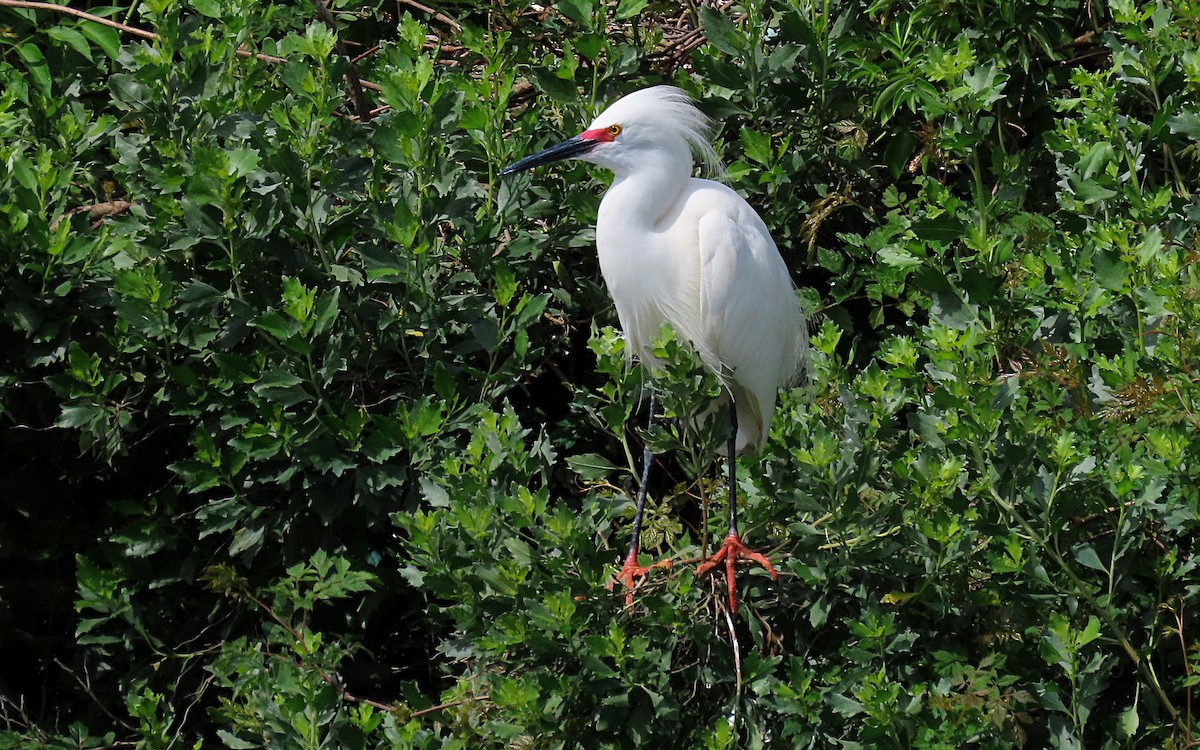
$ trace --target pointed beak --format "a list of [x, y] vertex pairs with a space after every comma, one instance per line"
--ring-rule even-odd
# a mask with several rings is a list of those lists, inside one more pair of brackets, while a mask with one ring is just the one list
[[534, 168], [539, 166], [557, 161], [577, 157], [590, 151], [600, 142], [593, 139], [586, 139], [581, 134], [522, 159], [502, 169], [499, 174], [505, 176]]

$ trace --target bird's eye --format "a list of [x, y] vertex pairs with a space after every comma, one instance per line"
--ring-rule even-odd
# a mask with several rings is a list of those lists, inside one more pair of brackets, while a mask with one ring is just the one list
[[618, 124], [614, 124], [607, 127], [607, 132], [610, 136], [615, 137], [621, 134], [623, 128]]

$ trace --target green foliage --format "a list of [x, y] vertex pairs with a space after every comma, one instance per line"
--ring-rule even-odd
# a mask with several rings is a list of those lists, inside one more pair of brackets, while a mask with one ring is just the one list
[[[691, 10], [644, 0], [564, 0], [534, 15], [525, 4], [456, 4], [416, 18], [381, 3], [335, 3], [333, 29], [306, 4], [156, 0], [93, 11], [153, 37], [42, 9], [4, 7], [0, 22], [0, 462], [11, 467], [0, 534], [0, 748], [13, 747], [782, 747], [1186, 747], [1199, 737], [1196, 540], [1200, 527], [1198, 234], [1200, 6], [1193, 3], [746, 2]], [[722, 581], [695, 577], [693, 562], [723, 533], [720, 387], [668, 330], [656, 346], [664, 421], [639, 430], [647, 372], [629, 364], [591, 250], [601, 175], [577, 163], [499, 181], [502, 165], [586, 124], [596, 106], [641, 85], [667, 81], [691, 90], [718, 122], [728, 181], [763, 213], [814, 317], [809, 382], [784, 393], [763, 455], [738, 461], [744, 532], [781, 569], [779, 582], [747, 570], [737, 619], [723, 611]], [[645, 550], [676, 561], [652, 572], [626, 609], [624, 591], [605, 589], [627, 540], [643, 444], [659, 451], [646, 522]]]

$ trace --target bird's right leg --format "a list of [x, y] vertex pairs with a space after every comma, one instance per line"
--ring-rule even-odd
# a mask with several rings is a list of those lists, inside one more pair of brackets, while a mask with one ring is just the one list
[[766, 556], [751, 550], [744, 544], [740, 536], [737, 519], [736, 450], [736, 439], [738, 428], [736, 408], [732, 408], [731, 413], [732, 426], [728, 444], [728, 461], [729, 523], [727, 535], [720, 549], [710, 558], [699, 565], [697, 569], [697, 576], [703, 575], [713, 570], [723, 562], [725, 567], [728, 598], [731, 612], [737, 613], [736, 574], [736, 563], [740, 558], [756, 563], [764, 567], [773, 579], [778, 580], [778, 574]]
[[[623, 565], [616, 578], [609, 582], [607, 588], [611, 591], [618, 580], [627, 588], [626, 605], [631, 607], [637, 579], [644, 577], [650, 570], [659, 567], [671, 567], [671, 560], [660, 561], [649, 566], [638, 566], [638, 554], [640, 550], [640, 536], [647, 493], [649, 476], [654, 455], [647, 443], [643, 450], [643, 466], [638, 493], [636, 499], [631, 544]], [[653, 426], [656, 401], [655, 393], [651, 389], [649, 401], [649, 414], [647, 422], [647, 432]]]

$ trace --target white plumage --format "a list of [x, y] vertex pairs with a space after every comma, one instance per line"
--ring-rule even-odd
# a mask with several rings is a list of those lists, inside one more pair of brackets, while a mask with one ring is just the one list
[[655, 365], [648, 347], [665, 322], [688, 341], [732, 394], [738, 417], [737, 451], [758, 449], [767, 437], [779, 388], [794, 381], [803, 365], [807, 349], [807, 329], [786, 267], [764, 223], [742, 197], [722, 183], [693, 177], [693, 148], [708, 166], [716, 165], [708, 121], [682, 90], [665, 85], [636, 91], [613, 104], [591, 123], [586, 132], [603, 131], [616, 124], [622, 129], [612, 142], [604, 143], [577, 157], [611, 170], [616, 177], [601, 202], [597, 223], [597, 246], [601, 270], [631, 348], [649, 367]]
[[[501, 171], [502, 176], [565, 158], [579, 158], [613, 171], [615, 178], [600, 203], [596, 233], [600, 267], [631, 350], [650, 368], [658, 367], [649, 345], [666, 323], [695, 348], [703, 362], [716, 374], [733, 399], [738, 432], [730, 440], [733, 453], [760, 448], [769, 432], [779, 389], [796, 379], [804, 366], [808, 348], [807, 327], [787, 270], [763, 221], [739, 194], [721, 183], [693, 177], [693, 152], [710, 168], [719, 164], [711, 142], [711, 124], [682, 90], [666, 85], [633, 92], [608, 107], [582, 134], [519, 161]], [[697, 569], [700, 575], [725, 562], [730, 608], [736, 611], [735, 562], [741, 558], [762, 564], [774, 578], [777, 574], [767, 558], [746, 548], [737, 529], [735, 455], [729, 457], [729, 532], [721, 548]], [[651, 456], [647, 450], [636, 506], [631, 547], [617, 579], [628, 587], [627, 602], [631, 604], [636, 581], [650, 569], [638, 563], [639, 539]]]

